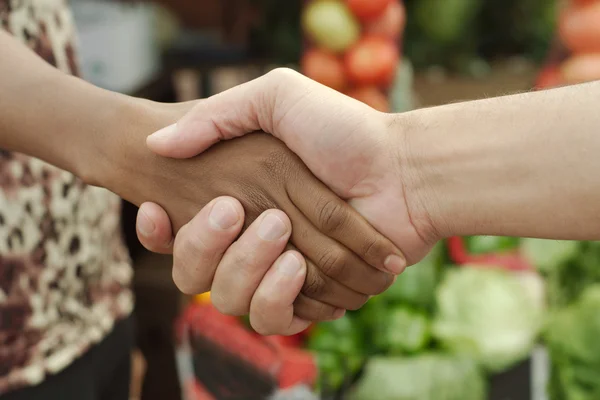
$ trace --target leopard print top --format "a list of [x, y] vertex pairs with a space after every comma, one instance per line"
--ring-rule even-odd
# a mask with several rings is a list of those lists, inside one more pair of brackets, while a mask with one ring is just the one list
[[[109, 332], [115, 321], [130, 314], [133, 306], [133, 297], [129, 288], [132, 271], [120, 228], [120, 199], [104, 189], [87, 186], [72, 175], [31, 157], [0, 150], [0, 395], [8, 391], [41, 382], [45, 376], [62, 370]], [[0, 27], [11, 33], [47, 61], [67, 73], [78, 74], [72, 18], [65, 0], [0, 0]]]

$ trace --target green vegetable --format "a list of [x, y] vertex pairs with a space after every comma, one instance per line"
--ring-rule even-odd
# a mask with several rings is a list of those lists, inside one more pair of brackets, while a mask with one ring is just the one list
[[549, 392], [551, 400], [593, 400], [600, 399], [600, 343], [598, 339], [600, 335], [600, 285], [596, 284], [587, 288], [578, 300], [571, 305], [555, 313], [549, 320], [546, 331], [545, 340], [551, 359], [551, 375]]
[[316, 354], [316, 361], [319, 372], [317, 385], [317, 389], [324, 392], [335, 391], [339, 389], [343, 384], [346, 376], [344, 363], [342, 355], [331, 352], [320, 352]]
[[487, 398], [485, 380], [481, 372], [473, 361], [467, 358], [459, 358], [451, 355], [437, 354], [432, 353], [413, 357], [375, 357], [368, 362], [364, 374], [348, 397], [352, 400], [482, 400]]
[[475, 254], [495, 253], [499, 253], [517, 249], [518, 248], [520, 239], [512, 237], [486, 236], [471, 236], [466, 239], [467, 243], [467, 247], [470, 253]]
[[391, 310], [385, 319], [380, 320], [373, 334], [373, 340], [378, 349], [387, 354], [398, 355], [414, 353], [418, 352], [424, 349], [429, 342], [430, 338], [430, 322], [428, 318], [424, 313], [412, 310], [406, 307], [400, 306]]
[[540, 239], [526, 238], [521, 240], [521, 250], [523, 254], [536, 268], [542, 272], [548, 272], [557, 266], [563, 264], [578, 255], [578, 251], [580, 247], [580, 242], [574, 241], [561, 241]]
[[444, 248], [442, 243], [438, 243], [434, 248], [422, 261], [408, 268], [399, 276], [394, 284], [380, 296], [390, 303], [396, 303], [407, 304], [419, 308], [428, 309], [432, 307], [435, 301], [435, 289], [438, 282], [439, 271], [442, 261]]
[[475, 359], [490, 372], [498, 372], [506, 369], [528, 356], [536, 340], [542, 321], [542, 311], [534, 297], [528, 294], [528, 291], [515, 274], [497, 268], [483, 267], [461, 267], [448, 272], [437, 293], [437, 312], [433, 324], [433, 333], [443, 346], [454, 352], [467, 354]]
[[363, 339], [360, 328], [353, 320], [350, 316], [347, 315], [337, 320], [319, 323], [311, 332], [307, 345], [308, 349], [320, 352], [332, 352], [348, 356], [362, 354], [363, 352]]
[[590, 241], [585, 242], [524, 239], [522, 245], [523, 254], [537, 267], [546, 279], [548, 303], [553, 308], [566, 306], [577, 300], [579, 296], [589, 286], [600, 282], [600, 242]]
[[440, 43], [456, 43], [466, 35], [471, 30], [475, 28], [473, 23], [483, 4], [481, 0], [419, 0], [414, 11], [414, 16], [419, 26], [428, 37]]

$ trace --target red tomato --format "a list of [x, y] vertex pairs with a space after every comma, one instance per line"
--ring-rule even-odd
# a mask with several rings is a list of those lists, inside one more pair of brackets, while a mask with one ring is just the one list
[[400, 0], [346, 0], [346, 3], [352, 12], [360, 19], [364, 21], [370, 20], [381, 16], [387, 7], [391, 2], [396, 2]]
[[378, 35], [390, 38], [396, 40], [400, 38], [405, 27], [406, 19], [406, 12], [402, 2], [393, 1], [389, 4], [383, 15], [369, 22], [365, 26], [365, 31], [370, 34]]
[[537, 90], [543, 89], [547, 89], [562, 86], [564, 82], [562, 75], [559, 68], [554, 66], [552, 67], [546, 67], [539, 75], [535, 86]]
[[561, 39], [569, 50], [576, 52], [583, 52], [600, 51], [600, 0], [586, 5], [566, 8], [561, 15], [559, 22], [559, 31]]
[[301, 68], [303, 73], [308, 77], [329, 87], [339, 91], [343, 90], [346, 86], [346, 73], [342, 61], [332, 53], [321, 49], [311, 49], [305, 53], [301, 61]]
[[590, 4], [594, 2], [596, 2], [599, 0], [573, 0], [573, 3], [576, 5], [585, 5]]
[[600, 52], [597, 53], [583, 54], [573, 56], [562, 64], [561, 71], [563, 78], [567, 84], [574, 84], [587, 82], [591, 81], [600, 80]]
[[371, 85], [386, 86], [390, 85], [393, 81], [400, 58], [399, 50], [395, 41], [377, 36], [367, 36], [361, 40], [346, 53], [345, 60], [345, 65], [348, 78], [354, 83], [358, 85]]
[[387, 98], [379, 88], [372, 86], [367, 86], [365, 87], [361, 87], [350, 91], [346, 94], [353, 98], [362, 102], [375, 109], [382, 112], [390, 112], [389, 102]]

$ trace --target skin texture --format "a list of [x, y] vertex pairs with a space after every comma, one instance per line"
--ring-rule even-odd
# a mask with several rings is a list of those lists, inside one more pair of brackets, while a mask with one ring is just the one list
[[192, 157], [219, 141], [233, 139], [261, 129], [280, 139], [305, 163], [312, 173], [342, 198], [346, 200], [378, 230], [398, 246], [410, 264], [417, 262], [428, 252], [437, 239], [421, 224], [413, 219], [405, 199], [403, 166], [400, 160], [406, 160], [406, 126], [371, 108], [288, 69], [277, 69], [259, 78], [214, 96], [199, 103], [175, 125], [166, 128], [150, 136], [147, 141], [149, 148], [157, 154], [168, 157], [181, 158]]
[[[289, 317], [290, 293], [295, 300], [301, 286], [303, 293], [294, 303], [297, 316], [310, 320], [332, 319], [342, 315], [344, 309], [360, 307], [369, 296], [383, 291], [393, 280], [391, 274], [384, 272], [385, 261], [391, 254], [402, 254], [349, 206], [324, 186], [282, 143], [271, 137], [257, 134], [238, 144], [225, 144], [204, 155], [188, 160], [165, 159], [152, 154], [145, 146], [146, 136], [163, 126], [174, 123], [189, 111], [195, 103], [158, 104], [106, 91], [54, 69], [11, 37], [0, 31], [0, 46], [8, 56], [0, 58], [0, 148], [34, 156], [74, 173], [87, 183], [108, 188], [136, 204], [151, 201], [162, 206], [173, 223], [174, 233], [183, 227], [182, 235], [175, 243], [176, 260], [184, 261], [198, 255], [197, 249], [212, 243], [194, 229], [193, 221], [209, 221], [214, 208], [221, 212], [221, 219], [229, 220], [230, 226], [220, 230], [221, 237], [234, 238], [247, 227], [253, 238], [261, 233], [262, 221], [269, 220], [266, 238], [281, 253], [290, 237], [289, 257], [262, 257], [255, 261], [275, 263], [273, 270], [233, 268], [218, 270], [215, 264], [191, 266], [185, 262], [174, 265], [174, 279], [186, 292], [199, 293], [215, 287], [237, 287], [237, 296], [215, 296], [217, 302], [227, 313], [244, 314], [252, 308], [259, 319], [284, 303]], [[269, 286], [261, 280], [266, 274], [272, 276], [271, 283], [288, 283], [290, 292], [279, 297], [283, 302], [271, 307], [265, 296], [253, 297], [258, 288]], [[209, 203], [212, 198], [230, 194], [241, 201], [226, 205]], [[237, 244], [240, 250], [252, 243], [243, 234]], [[306, 322], [294, 323], [290, 316], [285, 329], [296, 329]], [[204, 256], [210, 261], [227, 254], [224, 249], [219, 253]], [[278, 238], [268, 235], [276, 226], [283, 227]], [[251, 279], [238, 279], [239, 270], [252, 274]], [[283, 281], [273, 271], [288, 272]], [[256, 225], [248, 225], [265, 211]], [[228, 209], [233, 210], [234, 218], [225, 216]], [[206, 204], [205, 213], [197, 214]]]
[[[392, 275], [384, 271], [384, 261], [390, 255], [398, 252], [393, 245], [366, 222], [360, 215], [317, 180], [297, 157], [278, 140], [268, 135], [256, 133], [234, 142], [222, 143], [201, 156], [187, 160], [176, 160], [155, 156], [146, 150], [125, 154], [117, 158], [123, 161], [111, 170], [119, 171], [103, 185], [137, 205], [149, 200], [163, 206], [171, 220], [176, 231], [192, 218], [202, 207], [216, 197], [226, 195], [238, 199], [244, 208], [247, 224], [256, 219], [264, 210], [278, 208], [287, 214], [292, 224], [289, 249], [296, 249], [305, 256], [307, 268], [302, 293], [296, 301], [296, 315], [306, 320], [319, 320], [335, 318], [337, 309], [355, 309], [361, 307], [371, 295], [381, 293], [393, 282]], [[210, 289], [214, 275], [205, 271], [206, 275], [199, 281], [193, 278], [199, 271], [183, 268], [174, 270], [174, 280], [185, 293], [200, 293]], [[217, 296], [212, 301], [229, 314], [242, 315], [248, 313], [247, 305], [252, 293], [248, 293], [246, 300], [236, 305]], [[130, 141], [136, 141], [132, 135], [124, 137], [123, 149], [140, 147]], [[265, 235], [272, 236], [272, 240], [278, 239], [283, 235], [276, 235], [267, 228]], [[251, 283], [258, 284], [263, 276], [254, 276]], [[142, 135], [136, 142], [145, 140]]]
[[346, 199], [377, 228], [393, 240], [407, 256], [409, 263], [417, 261], [433, 242], [445, 237], [460, 235], [493, 235], [575, 240], [600, 240], [600, 157], [599, 115], [593, 100], [600, 96], [600, 81], [557, 89], [454, 104], [396, 115], [379, 113], [340, 94], [288, 70], [277, 70], [258, 79], [213, 97], [198, 105], [175, 125], [164, 128], [148, 138], [148, 146], [156, 153], [167, 157], [184, 158], [193, 156], [222, 140], [234, 139], [261, 128], [279, 138], [303, 160], [315, 175]]

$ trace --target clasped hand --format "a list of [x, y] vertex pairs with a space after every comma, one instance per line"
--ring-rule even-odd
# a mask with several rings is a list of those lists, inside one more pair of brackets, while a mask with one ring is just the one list
[[371, 296], [383, 292], [404, 268], [424, 256], [436, 239], [404, 189], [403, 181], [412, 178], [402, 174], [406, 140], [393, 115], [380, 113], [361, 103], [327, 88], [290, 70], [282, 69], [197, 103], [178, 123], [160, 130], [147, 138], [147, 145], [155, 155], [147, 155], [151, 160], [140, 161], [154, 169], [144, 174], [157, 187], [182, 188], [185, 196], [165, 191], [144, 192], [148, 182], [133, 183], [122, 196], [142, 205], [138, 216], [138, 237], [152, 251], [174, 252], [173, 279], [182, 291], [192, 294], [210, 291], [214, 305], [222, 312], [234, 315], [249, 314], [254, 329], [263, 334], [292, 334], [304, 329], [310, 322], [338, 318], [348, 309], [359, 309]]

